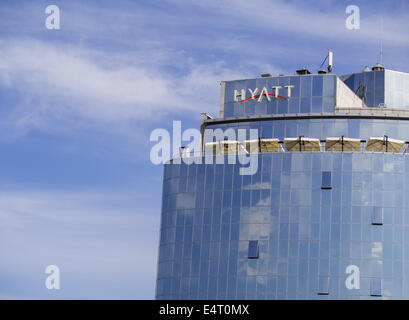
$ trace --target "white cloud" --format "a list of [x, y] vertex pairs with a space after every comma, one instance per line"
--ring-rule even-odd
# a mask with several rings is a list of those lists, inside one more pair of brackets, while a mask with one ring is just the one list
[[[54, 46], [45, 42], [29, 40], [0, 42], [2, 50], [0, 54], [0, 79], [3, 86], [19, 90], [23, 96], [28, 97], [28, 105], [18, 110], [17, 120], [24, 125], [40, 125], [49, 119], [78, 118], [107, 122], [142, 120], [152, 116], [157, 117], [162, 113], [188, 111], [198, 113], [208, 111], [209, 103], [218, 102], [219, 82], [225, 78], [240, 77], [240, 73], [224, 69], [222, 63], [208, 64], [197, 64], [192, 60], [183, 66], [188, 69], [187, 74], [177, 75], [149, 66], [143, 67], [143, 58], [135, 54], [135, 65], [118, 65], [116, 60], [109, 68], [98, 65], [93, 59], [93, 52], [70, 46]], [[105, 54], [105, 65], [116, 56]]]
[[[183, 114], [187, 112], [197, 117], [200, 112], [218, 113], [219, 91], [219, 81], [224, 80], [251, 77], [259, 72], [282, 73], [282, 69], [277, 67], [284, 57], [291, 56], [294, 64], [296, 56], [304, 55], [304, 59], [315, 60], [319, 63], [325, 52], [318, 59], [316, 51], [325, 49], [319, 48], [304, 50], [298, 46], [298, 41], [322, 39], [332, 44], [354, 42], [379, 43], [379, 16], [361, 9], [361, 29], [354, 32], [345, 29], [345, 7], [339, 4], [334, 5], [325, 1], [311, 7], [299, 1], [206, 1], [206, 3], [169, 0], [167, 6], [175, 6], [172, 14], [160, 7], [138, 6], [138, 10], [124, 12], [120, 6], [113, 8], [98, 8], [95, 18], [89, 14], [96, 9], [76, 2], [64, 7], [65, 21], [62, 27], [60, 40], [47, 42], [37, 30], [40, 40], [18, 37], [0, 42], [0, 85], [21, 92], [19, 104], [8, 107], [5, 122], [24, 128], [39, 127], [43, 128], [58, 127], [65, 119], [75, 126], [88, 121], [102, 123], [106, 130], [123, 130], [125, 122], [135, 121], [143, 125], [146, 121], [153, 122], [169, 114]], [[407, 15], [403, 13], [393, 16], [384, 13], [384, 41], [397, 45], [407, 45]], [[87, 39], [106, 43], [105, 47], [87, 43]], [[21, 10], [17, 18], [21, 21], [30, 10]]]

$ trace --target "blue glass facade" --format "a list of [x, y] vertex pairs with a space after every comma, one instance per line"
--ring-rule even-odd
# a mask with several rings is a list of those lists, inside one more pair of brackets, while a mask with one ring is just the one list
[[[398, 154], [328, 153], [302, 153], [264, 154], [259, 159], [259, 170], [254, 176], [239, 176], [238, 165], [201, 165], [165, 165], [165, 175], [158, 278], [157, 298], [188, 299], [347, 299], [370, 298], [370, 279], [379, 279], [383, 280], [383, 297], [409, 298], [409, 188], [409, 156]], [[360, 289], [348, 290], [345, 285], [346, 277], [345, 270], [348, 265], [357, 265], [360, 269]], [[259, 240], [259, 259], [248, 259], [249, 240]], [[382, 207], [384, 211], [383, 225], [372, 225], [372, 212], [375, 207]], [[329, 277], [329, 296], [318, 295], [319, 277]], [[321, 189], [323, 171], [332, 172], [332, 190]]]
[[351, 89], [354, 92], [362, 98], [368, 107], [377, 107], [381, 104], [385, 103], [385, 70], [378, 71], [371, 71], [353, 74], [344, 81]]
[[389, 107], [397, 109], [409, 109], [409, 74], [390, 70], [379, 70], [359, 73], [355, 73], [349, 76], [345, 76], [345, 83], [353, 91], [362, 98], [368, 107]]
[[[224, 109], [224, 117], [241, 117], [251, 115], [284, 114], [309, 113], [332, 113], [335, 105], [336, 89], [336, 75], [309, 75], [307, 76], [288, 76], [260, 79], [252, 79], [226, 82], [225, 100]], [[272, 86], [281, 86], [279, 93], [286, 97], [288, 92], [285, 86], [294, 86], [291, 90], [291, 99], [273, 99], [269, 102], [267, 98], [263, 98], [261, 102], [257, 100], [250, 100], [242, 103], [241, 99], [238, 101], [234, 101], [234, 90], [240, 93], [243, 88], [246, 89], [246, 98], [250, 98], [250, 93], [247, 88], [253, 89], [258, 88], [258, 94], [265, 87], [273, 93]]]
[[[229, 164], [226, 156], [223, 164], [166, 164], [164, 170], [161, 229], [156, 295], [158, 299], [409, 299], [409, 156], [404, 149], [396, 153], [384, 152], [301, 152], [275, 152], [257, 154], [258, 168], [254, 175], [239, 175], [240, 164]], [[209, 129], [258, 129], [260, 137], [280, 139], [302, 136], [324, 140], [329, 137], [350, 137], [366, 141], [371, 137], [388, 137], [405, 141], [405, 147], [409, 138], [409, 117], [359, 114], [337, 115], [332, 104], [329, 117], [322, 108], [316, 111], [309, 109], [310, 115], [288, 117], [285, 112], [278, 112], [281, 101], [283, 110], [290, 110], [292, 101], [301, 108], [304, 88], [309, 88], [309, 107], [315, 97], [321, 99], [323, 107], [325, 98], [336, 99], [336, 75], [309, 75], [237, 81], [226, 84], [225, 93], [224, 116], [238, 118], [227, 122], [222, 119], [208, 120], [203, 125]], [[278, 99], [244, 102], [234, 100], [234, 90], [290, 84], [299, 81], [299, 93], [296, 89], [289, 100]], [[244, 117], [252, 114], [260, 109], [260, 115], [269, 115], [272, 109], [283, 115], [250, 120]], [[351, 286], [351, 273], [355, 276]], [[250, 109], [239, 109], [244, 105]]]

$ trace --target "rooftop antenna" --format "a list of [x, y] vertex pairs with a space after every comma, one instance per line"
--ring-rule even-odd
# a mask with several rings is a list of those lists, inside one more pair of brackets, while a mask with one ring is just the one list
[[333, 53], [330, 49], [328, 52], [328, 72], [330, 73], [332, 72], [333, 60]]
[[377, 64], [382, 65], [383, 59], [383, 16], [381, 15], [380, 31], [379, 40], [379, 55]]
[[380, 35], [380, 60], [379, 62], [382, 66], [383, 64], [383, 17], [381, 14], [381, 21], [380, 26], [381, 30]]
[[328, 73], [331, 73], [332, 72], [333, 60], [333, 52], [330, 50], [328, 50], [328, 54], [327, 55], [322, 63], [319, 68], [321, 70], [322, 67], [328, 58], [328, 68], [327, 66]]

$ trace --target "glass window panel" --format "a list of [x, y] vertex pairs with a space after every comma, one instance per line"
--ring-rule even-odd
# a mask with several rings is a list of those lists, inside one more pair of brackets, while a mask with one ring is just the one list
[[247, 207], [251, 206], [250, 205], [250, 190], [244, 190], [242, 193], [242, 206]]
[[335, 103], [335, 98], [333, 97], [324, 97], [323, 100], [323, 112], [326, 113], [332, 113], [334, 111]]
[[263, 101], [259, 103], [256, 103], [255, 108], [255, 114], [260, 115], [266, 114], [267, 112], [267, 106], [265, 101], [263, 98]]
[[299, 113], [299, 109], [300, 99], [298, 98], [291, 97], [290, 101], [289, 102], [289, 113], [293, 114], [295, 113]]
[[326, 97], [331, 96], [335, 96], [335, 79], [336, 79], [334, 75], [328, 75], [323, 77], [323, 96]]
[[321, 189], [332, 189], [331, 182], [331, 172], [327, 171], [323, 171], [325, 172], [322, 172], [322, 182]]
[[322, 111], [322, 97], [313, 97], [311, 101], [311, 112], [314, 113], [321, 113]]
[[312, 92], [312, 96], [317, 96], [321, 97], [322, 96], [323, 84], [323, 76], [315, 76], [313, 77]]
[[280, 114], [285, 114], [289, 112], [289, 104], [288, 100], [280, 99], [277, 102], [277, 113]]
[[249, 241], [248, 254], [248, 258], [251, 259], [258, 259], [259, 255], [258, 241], [256, 240], [251, 240], [253, 241]]
[[300, 109], [300, 113], [310, 113], [311, 111], [311, 98], [309, 97], [305, 98], [301, 98]]
[[329, 277], [321, 277], [319, 278], [318, 289], [318, 294], [321, 295], [328, 295], [329, 293]]
[[383, 208], [381, 207], [374, 207], [372, 213], [372, 224], [375, 225], [382, 225], [383, 223]]
[[380, 279], [371, 279], [370, 286], [370, 292], [371, 296], [382, 296], [382, 280]]
[[294, 87], [291, 91], [291, 97], [299, 97], [300, 95], [300, 77], [298, 76], [293, 76], [295, 77], [290, 77], [290, 85], [293, 85]]
[[312, 92], [311, 91], [311, 82], [312, 77], [310, 76], [302, 76], [301, 78], [300, 76], [301, 82], [301, 97], [310, 97]]

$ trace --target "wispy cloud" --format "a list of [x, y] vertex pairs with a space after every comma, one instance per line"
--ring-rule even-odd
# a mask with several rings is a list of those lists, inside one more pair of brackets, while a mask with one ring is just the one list
[[[287, 62], [281, 61], [285, 56], [290, 61], [297, 61], [297, 66], [292, 65], [290, 71], [301, 65], [308, 66], [313, 59], [317, 65], [328, 45], [343, 46], [347, 43], [379, 43], [380, 17], [382, 13], [384, 23], [383, 38], [386, 43], [406, 47], [409, 41], [405, 31], [409, 26], [407, 14], [397, 12], [393, 15], [369, 10], [367, 6], [361, 6], [361, 29], [351, 32], [345, 28], [345, 5], [338, 3], [320, 2], [320, 11], [299, 1], [223, 1], [189, 2], [178, 0], [170, 0], [155, 8], [144, 3], [127, 11], [120, 6], [105, 8], [96, 8], [90, 5], [80, 7], [77, 3], [63, 5], [64, 21], [60, 36], [46, 40], [43, 29], [33, 28], [37, 39], [18, 36], [11, 40], [6, 38], [0, 42], [0, 86], [21, 92], [19, 103], [8, 109], [8, 120], [21, 127], [48, 127], [65, 120], [72, 120], [71, 125], [83, 121], [101, 122], [107, 130], [123, 129], [123, 122], [136, 121], [145, 124], [144, 119], [162, 119], [170, 113], [175, 114], [188, 112], [193, 115], [206, 111], [217, 114], [218, 110], [219, 84], [221, 80], [250, 77], [260, 72], [280, 73], [288, 71]], [[326, 40], [327, 46], [302, 51], [302, 42]], [[25, 17], [20, 12], [19, 20]], [[305, 61], [300, 63], [300, 54]], [[322, 51], [318, 57], [317, 50]]]
[[[296, 38], [311, 37], [318, 37], [324, 40], [329, 40], [339, 42], [347, 42], [362, 41], [379, 43], [381, 16], [383, 20], [383, 34], [385, 43], [407, 46], [409, 41], [406, 31], [409, 26], [408, 20], [409, 16], [407, 12], [399, 10], [399, 6], [387, 10], [378, 3], [375, 7], [371, 7], [366, 3], [356, 3], [361, 9], [360, 14], [361, 28], [352, 33], [345, 28], [345, 20], [347, 16], [345, 10], [349, 3], [332, 1], [320, 1], [313, 4], [304, 1], [260, 0], [250, 1], [242, 0], [226, 0], [224, 1], [216, 1], [196, 2], [191, 5], [199, 10], [225, 18], [220, 20], [222, 28], [230, 26], [238, 31], [257, 30], [261, 32], [260, 37], [265, 34], [272, 34], [270, 41], [274, 42], [279, 32]], [[176, 5], [182, 6], [186, 5], [184, 0], [168, 0]], [[208, 15], [202, 15], [204, 21]], [[263, 38], [258, 40], [263, 43]]]
[[[41, 125], [48, 119], [82, 118], [109, 123], [133, 120], [142, 120], [162, 113], [188, 111], [206, 111], [210, 102], [217, 101], [220, 79], [240, 77], [240, 73], [224, 68], [222, 61], [211, 64], [197, 63], [192, 60], [184, 62], [189, 72], [176, 76], [163, 70], [143, 67], [143, 62], [137, 54], [132, 55], [141, 66], [127, 65], [104, 67], [93, 60], [93, 52], [70, 46], [54, 46], [43, 42], [26, 39], [19, 41], [1, 41], [0, 66], [0, 77], [2, 86], [19, 90], [21, 94], [30, 97], [28, 106], [12, 111], [21, 113], [16, 118], [20, 125]], [[105, 63], [114, 57], [107, 53]]]

